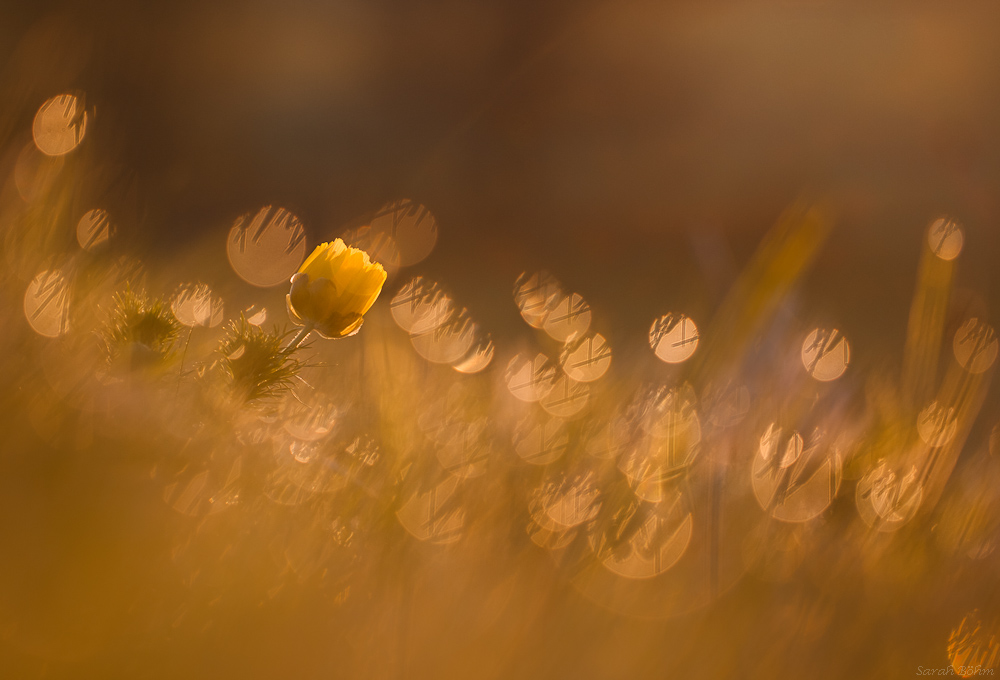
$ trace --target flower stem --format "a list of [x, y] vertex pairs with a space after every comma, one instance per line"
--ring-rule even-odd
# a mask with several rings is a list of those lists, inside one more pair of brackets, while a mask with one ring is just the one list
[[285, 349], [286, 351], [290, 352], [296, 349], [305, 339], [314, 328], [314, 324], [310, 323], [306, 323], [300, 330]]

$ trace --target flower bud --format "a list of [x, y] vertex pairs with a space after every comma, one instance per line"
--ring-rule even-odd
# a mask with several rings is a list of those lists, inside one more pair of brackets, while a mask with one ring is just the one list
[[346, 245], [339, 237], [334, 242], [320, 244], [291, 278], [291, 288], [286, 300], [290, 318], [296, 325], [310, 325], [323, 336], [329, 338], [342, 338], [356, 333], [362, 325], [363, 317], [378, 297], [386, 278], [386, 273], [381, 264], [371, 262], [366, 252]]

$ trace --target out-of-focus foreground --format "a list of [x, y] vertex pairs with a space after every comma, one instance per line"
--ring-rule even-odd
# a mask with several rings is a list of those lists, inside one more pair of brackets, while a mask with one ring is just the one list
[[[990, 300], [999, 215], [997, 9], [859, 8], [847, 2], [752, 2], [721, 9], [698, 3], [429, 3], [421, 9], [348, 1], [208, 8], [192, 2], [155, 10], [107, 1], [101, 13], [71, 8], [0, 10], [0, 358], [0, 676], [15, 678], [424, 678], [901, 677], [933, 671], [980, 675], [999, 666], [1000, 431], [993, 378], [999, 349]], [[313, 244], [337, 237], [371, 255], [389, 277], [358, 333], [342, 339], [294, 336], [284, 296]]]

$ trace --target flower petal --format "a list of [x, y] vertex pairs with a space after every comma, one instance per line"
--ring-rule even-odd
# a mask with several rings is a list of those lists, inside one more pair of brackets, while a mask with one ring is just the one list
[[299, 272], [307, 273], [312, 278], [331, 278], [338, 265], [337, 260], [348, 253], [348, 249], [342, 240], [338, 238], [333, 243], [323, 243], [317, 246], [300, 267]]
[[342, 313], [339, 304], [339, 296], [336, 285], [329, 278], [318, 278], [311, 281], [308, 287], [308, 295], [312, 309], [311, 318], [317, 322], [321, 322], [331, 315]]
[[305, 325], [305, 321], [296, 313], [293, 307], [290, 294], [286, 294], [286, 306], [288, 314], [292, 322], [296, 325], [301, 326]]
[[340, 339], [357, 333], [363, 323], [363, 317], [360, 315], [354, 315], [344, 316], [336, 315], [329, 318], [322, 323], [316, 325], [315, 329], [324, 337], [330, 339]]
[[315, 319], [317, 310], [309, 290], [310, 276], [302, 272], [294, 274], [291, 278], [291, 287], [288, 296], [288, 304], [294, 309], [297, 316], [303, 319]]

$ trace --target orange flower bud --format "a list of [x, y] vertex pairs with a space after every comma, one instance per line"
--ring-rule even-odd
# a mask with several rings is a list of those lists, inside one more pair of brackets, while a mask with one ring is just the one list
[[386, 278], [386, 273], [381, 264], [370, 261], [367, 252], [345, 245], [339, 237], [334, 242], [320, 244], [291, 278], [291, 288], [286, 300], [290, 318], [297, 325], [310, 325], [326, 338], [342, 338], [356, 333], [362, 325], [363, 317], [378, 297]]

